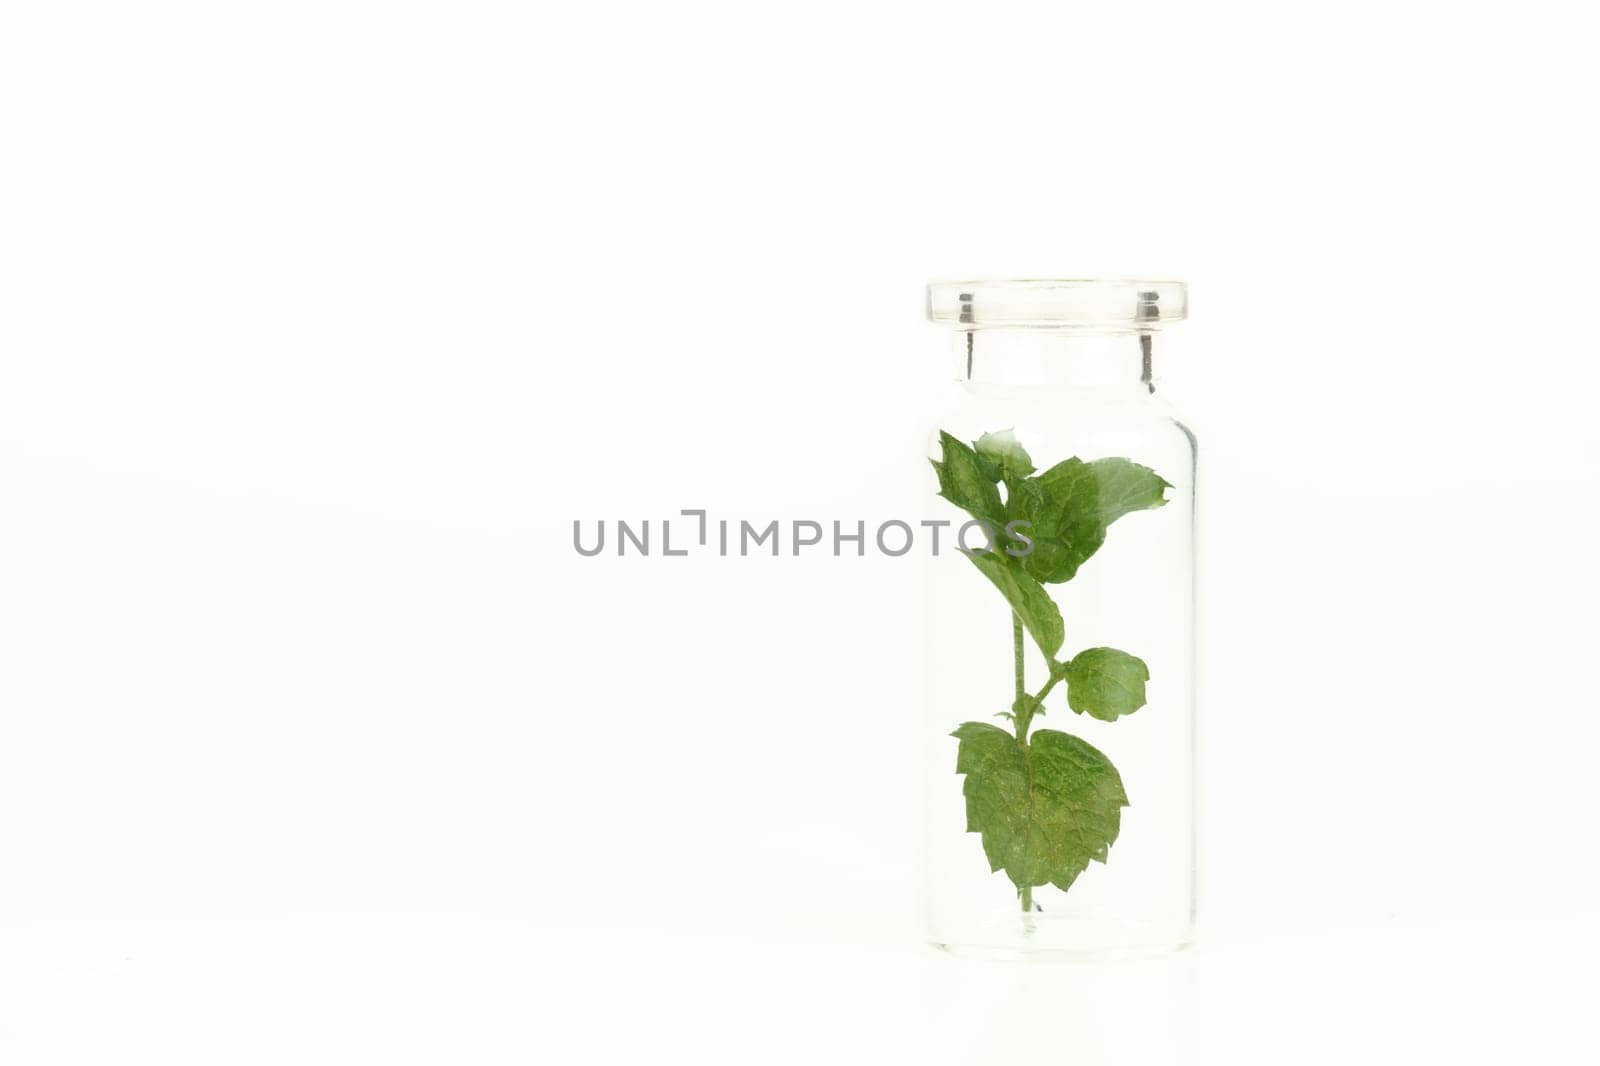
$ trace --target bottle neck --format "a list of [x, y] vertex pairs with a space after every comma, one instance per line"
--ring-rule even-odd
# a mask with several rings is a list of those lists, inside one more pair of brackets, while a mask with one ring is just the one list
[[954, 333], [959, 379], [973, 384], [1015, 386], [1042, 386], [1066, 388], [1130, 388], [1154, 392], [1152, 361], [1157, 334], [1149, 330], [1106, 331], [1072, 327], [1034, 327], [1030, 328], [982, 328], [958, 331]]

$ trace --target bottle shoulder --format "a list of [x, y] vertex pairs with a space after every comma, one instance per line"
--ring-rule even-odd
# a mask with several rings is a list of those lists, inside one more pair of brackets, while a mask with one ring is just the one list
[[1059, 389], [991, 390], [958, 387], [947, 400], [929, 434], [935, 447], [940, 430], [970, 442], [985, 433], [1010, 430], [1031, 453], [1030, 437], [1043, 448], [1087, 458], [1143, 452], [1185, 457], [1192, 463], [1198, 439], [1188, 423], [1166, 399], [1143, 388], [1120, 390]]

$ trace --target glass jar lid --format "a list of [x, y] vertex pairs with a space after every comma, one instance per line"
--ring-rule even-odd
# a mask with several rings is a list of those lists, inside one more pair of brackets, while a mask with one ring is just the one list
[[1181, 281], [1126, 279], [1018, 279], [1012, 280], [938, 281], [927, 286], [927, 312], [930, 320], [966, 328], [1076, 326], [1115, 329], [1151, 329], [1187, 317], [1187, 285]]

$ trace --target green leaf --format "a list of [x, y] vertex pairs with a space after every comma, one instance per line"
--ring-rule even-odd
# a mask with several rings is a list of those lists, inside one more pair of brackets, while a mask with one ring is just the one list
[[1010, 430], [985, 433], [974, 445], [981, 471], [992, 482], [1005, 481], [1009, 483], [1026, 477], [1034, 472], [1035, 468], [1030, 458]]
[[1059, 583], [1072, 579], [1080, 566], [1104, 543], [1105, 529], [1097, 514], [1097, 498], [1092, 478], [1084, 471], [1074, 480], [1061, 470], [1071, 463], [1086, 468], [1079, 460], [1069, 460], [1051, 469], [1058, 472], [1053, 483], [1045, 480], [1043, 475], [1013, 483], [1007, 503], [1007, 520], [1029, 523], [1024, 533], [1033, 540], [1032, 550], [1020, 559], [1023, 569], [1037, 581]]
[[1012, 484], [1007, 506], [1008, 519], [1028, 521], [1032, 528], [1026, 532], [1036, 541], [1033, 551], [1022, 560], [1027, 573], [1044, 583], [1066, 582], [1104, 543], [1108, 525], [1131, 511], [1162, 506], [1167, 483], [1148, 468], [1123, 458], [1101, 459], [1089, 463], [1071, 457], [1035, 477]]
[[1118, 771], [1102, 753], [1078, 737], [1052, 730], [1038, 730], [1026, 744], [1001, 728], [985, 723], [966, 722], [952, 733], [959, 741], [956, 772], [965, 776], [963, 792], [966, 799], [967, 831], [981, 833], [983, 849], [993, 872], [1003, 870], [1019, 889], [1050, 883], [1066, 891], [1091, 861], [1105, 862], [1109, 848], [1120, 832], [1120, 810], [1129, 804]]
[[975, 451], [948, 433], [940, 431], [942, 461], [933, 462], [940, 487], [939, 495], [966, 511], [975, 519], [989, 524], [993, 537], [998, 537], [1005, 524], [1003, 507], [995, 483], [984, 474]]
[[1165, 505], [1164, 491], [1172, 486], [1149, 468], [1124, 458], [1104, 458], [1089, 463], [1098, 489], [1098, 501], [1100, 520], [1106, 525], [1131, 512], [1159, 507]]
[[1060, 611], [1045, 589], [1024, 571], [1017, 561], [996, 553], [973, 552], [966, 555], [981, 572], [999, 589], [1047, 659], [1053, 658], [1064, 640], [1064, 627]]
[[1121, 716], [1132, 713], [1146, 704], [1146, 685], [1150, 675], [1145, 662], [1130, 654], [1113, 648], [1099, 647], [1082, 651], [1066, 665], [1065, 676], [1068, 687], [1068, 703], [1073, 710], [1104, 721], [1112, 721]]

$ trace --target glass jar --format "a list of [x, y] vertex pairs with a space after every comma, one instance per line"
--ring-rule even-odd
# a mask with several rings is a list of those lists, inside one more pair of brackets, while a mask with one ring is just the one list
[[1194, 914], [1194, 437], [1155, 394], [1154, 359], [1160, 327], [1186, 317], [1186, 288], [1181, 282], [1129, 280], [1031, 280], [931, 284], [928, 317], [953, 329], [959, 396], [937, 424], [930, 443], [929, 524], [945, 533], [928, 565], [929, 603], [926, 915], [929, 941], [954, 952], [1080, 956], [1139, 954], [1180, 948], [1191, 938]]

